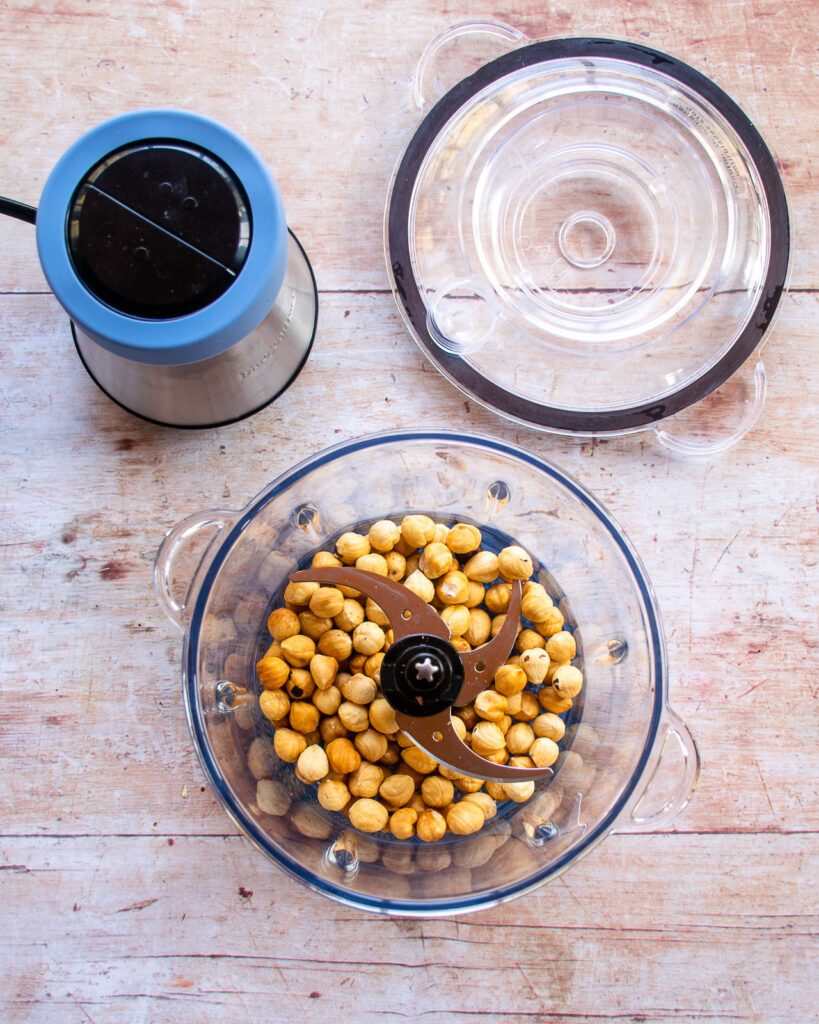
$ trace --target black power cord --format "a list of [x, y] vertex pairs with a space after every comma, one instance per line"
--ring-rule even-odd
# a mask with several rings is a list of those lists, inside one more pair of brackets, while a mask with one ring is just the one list
[[37, 209], [28, 205], [5, 197], [0, 196], [0, 214], [4, 214], [33, 225], [36, 221]]

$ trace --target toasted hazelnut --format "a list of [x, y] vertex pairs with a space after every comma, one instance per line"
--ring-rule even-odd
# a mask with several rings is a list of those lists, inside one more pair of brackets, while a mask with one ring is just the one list
[[307, 745], [305, 737], [298, 732], [285, 728], [277, 728], [272, 739], [275, 752], [281, 760], [290, 763], [296, 762], [299, 756]]
[[300, 629], [298, 617], [294, 612], [286, 608], [278, 608], [271, 613], [267, 621], [268, 630], [274, 640], [279, 642], [299, 633]]
[[380, 766], [364, 761], [359, 766], [349, 777], [348, 784], [350, 791], [354, 796], [363, 797], [374, 797], [378, 792], [380, 786], [384, 780], [384, 771]]
[[435, 584], [418, 569], [409, 574], [403, 582], [404, 586], [426, 602], [431, 602], [435, 595]]
[[572, 707], [573, 699], [569, 697], [564, 697], [559, 694], [550, 686], [543, 686], [538, 694], [538, 700], [542, 708], [546, 711], [559, 715], [564, 713]]
[[398, 526], [393, 522], [389, 520], [379, 520], [372, 525], [368, 532], [367, 538], [372, 549], [377, 552], [384, 553], [392, 551], [401, 536], [401, 532]]
[[475, 551], [480, 547], [482, 540], [481, 530], [470, 524], [458, 523], [449, 530], [446, 539], [446, 544], [454, 554], [460, 555]]
[[290, 667], [285, 661], [277, 657], [266, 657], [257, 663], [256, 668], [258, 678], [264, 688], [270, 690], [280, 689], [286, 683], [290, 673]]
[[306, 747], [299, 756], [296, 763], [296, 774], [304, 782], [311, 783], [323, 778], [329, 770], [328, 759], [325, 750], [320, 746], [315, 744]]
[[541, 621], [534, 622], [534, 626], [537, 632], [546, 637], [550, 637], [558, 633], [563, 629], [564, 621], [564, 617], [560, 610], [554, 605], [549, 611], [545, 619]]
[[306, 669], [293, 668], [285, 687], [289, 696], [297, 700], [311, 697], [316, 688], [311, 673]]
[[498, 556], [498, 565], [500, 574], [505, 581], [528, 580], [533, 572], [533, 565], [531, 557], [524, 549], [518, 546], [510, 546], [503, 549]]
[[440, 614], [442, 618], [449, 628], [452, 637], [457, 637], [462, 636], [468, 631], [471, 621], [469, 609], [465, 605], [453, 604], [443, 608]]
[[528, 691], [521, 692], [521, 705], [520, 709], [514, 716], [515, 720], [520, 721], [530, 721], [537, 717], [540, 712], [540, 708], [538, 701], [534, 694]]
[[384, 801], [392, 806], [399, 807], [409, 802], [415, 790], [414, 780], [408, 775], [398, 771], [384, 780], [379, 788], [379, 794]]
[[551, 659], [557, 662], [568, 661], [576, 656], [576, 644], [572, 634], [564, 630], [550, 636], [545, 645], [547, 651]]
[[472, 646], [476, 647], [486, 643], [490, 636], [491, 630], [491, 621], [490, 617], [483, 609], [477, 608], [473, 608], [469, 610], [470, 619], [469, 626], [463, 635]]
[[473, 727], [471, 738], [471, 747], [482, 756], [487, 757], [491, 754], [504, 750], [505, 746], [504, 736], [500, 728], [495, 723], [488, 721], [480, 721]]
[[452, 562], [452, 554], [450, 550], [445, 544], [433, 542], [425, 547], [421, 556], [419, 564], [420, 569], [429, 579], [437, 579], [450, 569]]
[[336, 678], [338, 671], [338, 662], [335, 658], [319, 653], [312, 657], [309, 664], [309, 669], [316, 686], [320, 690], [326, 690], [332, 686]]
[[498, 692], [504, 694], [506, 697], [519, 693], [524, 689], [528, 681], [525, 671], [518, 665], [511, 665], [507, 664], [500, 667], [496, 673], [494, 682], [495, 688]]
[[464, 794], [470, 794], [480, 791], [484, 785], [483, 780], [477, 779], [467, 776], [458, 776], [454, 781], [457, 788]]
[[353, 826], [367, 833], [373, 833], [381, 831], [388, 823], [389, 816], [385, 806], [376, 800], [368, 798], [363, 798], [355, 801], [349, 808], [349, 817]]
[[265, 718], [272, 722], [276, 722], [283, 718], [289, 713], [290, 707], [290, 698], [280, 689], [278, 690], [266, 690], [262, 692], [259, 698], [259, 706]]
[[377, 624], [366, 621], [355, 628], [352, 638], [353, 648], [359, 653], [369, 656], [381, 650], [385, 642], [385, 633]]
[[320, 586], [310, 598], [309, 609], [315, 616], [326, 619], [339, 615], [344, 607], [345, 599], [342, 593], [336, 587], [326, 586]]
[[334, 568], [342, 566], [341, 560], [335, 555], [327, 551], [318, 551], [313, 556], [311, 563], [312, 568]]
[[424, 778], [421, 787], [421, 792], [425, 802], [429, 807], [442, 808], [448, 806], [454, 800], [454, 786], [452, 782], [438, 775], [431, 774]]
[[464, 602], [467, 608], [471, 609], [477, 609], [483, 604], [485, 596], [486, 590], [482, 583], [468, 579], [468, 595]]
[[320, 782], [317, 792], [317, 798], [320, 805], [327, 810], [334, 811], [340, 811], [347, 805], [351, 796], [348, 788], [344, 782], [325, 778]]
[[565, 724], [562, 719], [552, 713], [548, 712], [538, 716], [533, 722], [532, 726], [535, 736], [548, 738], [557, 743], [563, 738], [566, 728]]
[[439, 841], [446, 834], [446, 820], [439, 812], [428, 807], [419, 814], [416, 824], [416, 833], [421, 841], [426, 842], [432, 842]]
[[354, 532], [348, 532], [343, 534], [338, 539], [336, 543], [336, 552], [345, 565], [354, 565], [359, 558], [370, 552], [370, 542], [366, 537]]
[[477, 803], [462, 800], [449, 807], [446, 816], [446, 824], [450, 831], [457, 835], [469, 835], [481, 830], [486, 820], [482, 809]]
[[487, 551], [479, 551], [470, 558], [464, 566], [464, 574], [471, 580], [483, 583], [490, 583], [498, 577], [498, 558], [494, 553]]
[[302, 582], [298, 583], [290, 582], [285, 588], [283, 597], [287, 603], [297, 607], [307, 606], [313, 593], [319, 588], [319, 584], [315, 582]]
[[342, 701], [342, 695], [339, 689], [335, 686], [331, 686], [324, 690], [316, 690], [312, 695], [312, 702], [323, 716], [331, 716], [335, 715]]
[[534, 780], [529, 780], [520, 782], [508, 782], [502, 784], [502, 789], [506, 797], [517, 803], [522, 803], [528, 800], [534, 794], [535, 786]]
[[450, 571], [440, 578], [435, 589], [435, 593], [441, 602], [446, 605], [453, 605], [462, 604], [469, 594], [469, 580], [463, 572], [457, 571]]
[[386, 558], [381, 554], [376, 552], [372, 552], [362, 556], [356, 560], [355, 567], [360, 570], [373, 573], [377, 575], [386, 577], [388, 574], [388, 568]]
[[326, 750], [330, 766], [335, 771], [346, 774], [353, 772], [361, 765], [361, 756], [351, 741], [346, 738], [337, 738], [328, 743]]
[[417, 811], [409, 807], [402, 807], [390, 814], [389, 823], [389, 828], [394, 837], [398, 839], [409, 839], [414, 833], [418, 815]]
[[299, 614], [299, 621], [302, 634], [310, 639], [315, 643], [327, 632], [334, 626], [331, 618], [319, 616], [308, 609]]
[[284, 658], [291, 666], [302, 668], [307, 666], [316, 652], [316, 647], [314, 641], [305, 635], [297, 635], [286, 639], [281, 644]]
[[538, 767], [550, 767], [557, 759], [560, 752], [556, 743], [551, 739], [544, 737], [538, 737], [532, 744], [529, 750], [529, 755]]
[[398, 732], [398, 726], [395, 717], [394, 710], [386, 699], [377, 697], [369, 706], [369, 720], [372, 726], [378, 731], [385, 734], [390, 735]]
[[434, 539], [435, 531], [435, 523], [431, 518], [425, 515], [408, 515], [402, 520], [401, 529], [402, 537], [413, 550], [423, 547]]
[[339, 684], [339, 688], [345, 699], [356, 704], [368, 704], [376, 697], [377, 689], [374, 680], [363, 674], [357, 673], [345, 679]]
[[536, 648], [545, 648], [545, 640], [540, 634], [533, 630], [529, 629], [523, 629], [519, 633], [515, 643], [515, 648], [517, 652], [521, 654], [528, 650]]
[[296, 701], [291, 706], [289, 714], [289, 722], [291, 729], [303, 734], [309, 733], [318, 728], [319, 716], [319, 711], [313, 704], [301, 701]]
[[380, 684], [380, 669], [385, 655], [382, 651], [368, 657], [365, 662], [363, 674], [372, 678], [378, 684]]
[[379, 605], [371, 599], [367, 598], [365, 607], [366, 619], [383, 628], [389, 626], [389, 619]]
[[354, 738], [354, 743], [356, 748], [365, 760], [372, 762], [376, 762], [380, 760], [387, 751], [388, 742], [385, 736], [372, 728], [368, 728], [362, 732], [356, 734]]
[[482, 692], [475, 698], [474, 705], [476, 713], [482, 719], [494, 722], [499, 722], [503, 717], [506, 711], [507, 704], [505, 696], [492, 689], [487, 689]]
[[402, 580], [406, 572], [406, 560], [404, 556], [396, 551], [391, 551], [386, 554], [385, 558], [387, 566], [387, 577], [395, 581]]
[[486, 590], [485, 597], [485, 602], [487, 610], [492, 615], [502, 614], [507, 613], [511, 598], [511, 584], [503, 582], [492, 585]]
[[318, 651], [325, 656], [331, 657], [340, 663], [348, 659], [352, 651], [352, 641], [349, 635], [341, 629], [332, 629], [322, 635], [318, 642]]
[[551, 598], [546, 591], [542, 584], [532, 581], [524, 583], [521, 606], [521, 613], [532, 622], [539, 622], [545, 620], [550, 613], [553, 603]]
[[583, 684], [583, 676], [581, 671], [575, 667], [570, 665], [563, 665], [555, 673], [552, 680], [552, 686], [556, 693], [563, 697], [574, 698], [580, 691]]
[[337, 713], [342, 722], [346, 728], [355, 733], [362, 732], [369, 727], [368, 707], [366, 706], [348, 701], [344, 701], [340, 706]]
[[541, 648], [532, 648], [523, 652], [520, 661], [520, 665], [529, 681], [534, 684], [540, 684], [544, 682], [548, 670], [550, 658], [547, 652]]
[[319, 731], [322, 742], [328, 745], [337, 738], [344, 738], [348, 736], [348, 731], [336, 714], [322, 718], [319, 725]]
[[505, 735], [506, 747], [512, 755], [527, 754], [535, 739], [535, 734], [531, 726], [526, 723], [518, 722], [511, 726]]
[[404, 762], [411, 768], [423, 775], [431, 773], [438, 767], [437, 762], [413, 744], [403, 750], [401, 755]]
[[491, 820], [497, 814], [497, 807], [496, 803], [488, 793], [481, 791], [468, 793], [463, 797], [461, 802], [474, 803], [482, 809], [485, 821]]

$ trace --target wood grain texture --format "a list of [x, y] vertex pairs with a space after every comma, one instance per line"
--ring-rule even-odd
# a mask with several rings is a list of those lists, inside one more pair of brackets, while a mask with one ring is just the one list
[[[330, 1013], [356, 1020], [647, 1021], [807, 1021], [819, 1019], [817, 964], [817, 585], [816, 334], [819, 309], [816, 5], [809, 2], [506, 5], [491, 10], [472, 2], [198, 3], [9, 2], [0, 5], [0, 80], [3, 90], [0, 192], [35, 202], [53, 160], [81, 132], [105, 117], [140, 105], [183, 105], [225, 120], [257, 146], [279, 178], [291, 221], [315, 263], [322, 296], [318, 339], [306, 369], [282, 399], [249, 421], [201, 434], [155, 429], [121, 412], [93, 387], [73, 352], [64, 316], [44, 287], [29, 226], [0, 223], [0, 485], [6, 525], [0, 549], [0, 634], [5, 670], [0, 681], [0, 1018], [11, 1022], [325, 1020]], [[242, 506], [280, 471], [330, 443], [371, 431], [423, 424], [481, 431], [523, 444], [574, 474], [612, 510], [645, 561], [664, 615], [672, 670], [672, 702], [698, 735], [705, 764], [696, 797], [668, 834], [612, 837], [560, 880], [526, 900], [469, 918], [424, 922], [379, 919], [340, 908], [296, 885], [251, 851], [206, 788], [188, 736], [179, 690], [180, 637], [160, 615], [151, 588], [152, 559], [165, 530], [197, 508]], [[770, 395], [761, 422], [736, 449], [708, 462], [673, 459], [648, 434], [584, 444], [516, 429], [467, 401], [429, 366], [405, 333], [388, 292], [381, 248], [381, 212], [391, 170], [415, 121], [409, 85], [417, 57], [432, 34], [453, 21], [492, 13], [531, 34], [604, 34], [635, 38], [683, 56], [713, 76], [756, 118], [783, 165], [798, 238], [792, 288], [765, 353]]]

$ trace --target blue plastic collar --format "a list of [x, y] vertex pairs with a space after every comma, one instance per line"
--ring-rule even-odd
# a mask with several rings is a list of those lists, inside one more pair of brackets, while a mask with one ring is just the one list
[[[44, 273], [56, 297], [78, 328], [114, 354], [145, 363], [164, 365], [191, 363], [214, 356], [235, 344], [259, 325], [275, 302], [286, 272], [288, 245], [284, 209], [277, 186], [257, 154], [239, 137], [215, 121], [186, 112], [171, 110], [149, 110], [127, 114], [103, 123], [76, 141], [56, 164], [46, 183], [38, 209], [36, 227], [38, 250]], [[249, 202], [252, 221], [251, 240], [247, 258], [235, 282], [211, 304], [187, 316], [161, 321], [137, 319], [113, 310], [91, 294], [76, 273], [67, 248], [66, 228], [71, 200], [80, 181], [94, 165], [114, 150], [144, 139], [172, 139], [200, 146], [221, 159], [241, 181]]]

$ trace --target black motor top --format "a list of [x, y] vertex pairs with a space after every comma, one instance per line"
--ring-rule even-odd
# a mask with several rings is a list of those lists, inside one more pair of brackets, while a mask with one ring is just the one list
[[247, 256], [251, 237], [250, 209], [242, 186], [227, 166], [207, 151], [174, 140], [153, 140], [132, 145], [108, 155], [89, 171], [74, 193], [67, 228], [69, 250], [79, 277], [95, 296], [119, 312], [147, 319], [168, 319], [189, 314], [204, 307], [224, 293], [237, 276]]

